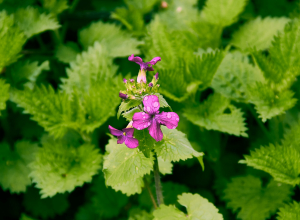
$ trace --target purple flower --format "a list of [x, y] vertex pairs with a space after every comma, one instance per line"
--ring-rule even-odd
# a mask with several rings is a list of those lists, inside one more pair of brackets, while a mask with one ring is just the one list
[[120, 92], [119, 95], [119, 97], [123, 99], [127, 99], [128, 97], [128, 95]]
[[[154, 57], [151, 61], [147, 62], [143, 62], [142, 58], [138, 57], [134, 57], [134, 54], [132, 54], [132, 55], [128, 57], [128, 60], [136, 63], [140, 65], [140, 69], [142, 70], [144, 69], [150, 71], [154, 71], [153, 67], [152, 66], [153, 65], [154, 65], [159, 61], [161, 61], [161, 58], [159, 57]], [[150, 64], [151, 65], [150, 68], [148, 65]]]
[[174, 112], [163, 112], [159, 113], [160, 104], [159, 103], [159, 98], [155, 95], [148, 95], [150, 96], [145, 96], [143, 100], [144, 108], [144, 112], [139, 112], [134, 114], [132, 118], [133, 122], [132, 126], [137, 129], [139, 130], [143, 129], [148, 128], [149, 132], [150, 135], [157, 141], [161, 141], [163, 137], [163, 134], [160, 128], [160, 125], [164, 125], [168, 128], [171, 129], [175, 129], [178, 125], [179, 120], [179, 116]]
[[126, 83], [127, 83], [127, 81], [124, 77], [123, 82]]
[[119, 144], [123, 144], [125, 141], [125, 145], [129, 148], [134, 148], [138, 147], [139, 143], [137, 139], [133, 138], [134, 130], [134, 128], [125, 128], [121, 130], [122, 131], [116, 129], [109, 125], [109, 127], [110, 133], [118, 138], [117, 143]]
[[158, 75], [159, 75], [158, 71], [155, 75], [155, 79], [158, 80]]
[[153, 87], [153, 83], [151, 81], [148, 85], [149, 87]]
[[134, 81], [134, 79], [130, 79], [130, 82], [133, 83]]

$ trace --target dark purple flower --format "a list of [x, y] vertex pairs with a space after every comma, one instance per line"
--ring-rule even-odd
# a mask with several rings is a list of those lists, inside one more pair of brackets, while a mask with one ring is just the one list
[[123, 99], [127, 99], [128, 97], [128, 95], [120, 92], [119, 95], [119, 97]]
[[134, 148], [138, 147], [139, 143], [137, 139], [133, 138], [134, 130], [134, 128], [125, 128], [121, 130], [122, 131], [116, 129], [109, 125], [109, 127], [110, 133], [118, 138], [117, 143], [119, 144], [123, 144], [125, 141], [125, 145], [129, 148]]
[[158, 80], [158, 75], [159, 75], [158, 71], [155, 75], [155, 79]]
[[133, 123], [132, 126], [137, 129], [140, 130], [147, 128], [148, 128], [149, 132], [150, 135], [157, 141], [161, 141], [163, 137], [163, 134], [160, 128], [160, 125], [164, 125], [168, 128], [171, 129], [175, 129], [178, 125], [179, 120], [179, 116], [174, 112], [163, 112], [159, 113], [160, 104], [159, 102], [159, 98], [155, 95], [148, 95], [150, 96], [145, 96], [143, 100], [144, 108], [144, 112], [138, 112], [134, 114], [132, 119]]
[[[144, 69], [150, 71], [154, 71], [153, 67], [151, 66], [154, 65], [159, 61], [161, 61], [161, 58], [159, 57], [154, 57], [151, 61], [147, 62], [143, 62], [142, 58], [138, 57], [134, 57], [134, 54], [132, 54], [132, 55], [128, 57], [128, 60], [136, 63], [140, 65], [140, 69], [142, 70]], [[147, 65], [151, 65], [150, 67]]]
[[134, 79], [130, 79], [130, 82], [133, 83], [134, 81]]
[[151, 81], [148, 85], [149, 87], [153, 87], [153, 83]]

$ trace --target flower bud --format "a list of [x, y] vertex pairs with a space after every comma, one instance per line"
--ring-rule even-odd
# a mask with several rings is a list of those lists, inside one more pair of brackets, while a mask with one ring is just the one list
[[133, 83], [134, 81], [134, 79], [130, 79], [130, 82]]
[[139, 83], [143, 82], [146, 83], [146, 73], [144, 69], [141, 69], [139, 72], [137, 79], [138, 84]]
[[128, 95], [120, 92], [119, 95], [119, 97], [123, 99], [127, 99], [128, 97]]
[[155, 79], [158, 80], [158, 75], [159, 75], [158, 71], [155, 75]]
[[127, 81], [124, 77], [123, 82], [126, 83], [127, 83]]
[[149, 87], [153, 87], [153, 83], [151, 81], [148, 85]]
[[161, 7], [165, 9], [166, 8], [168, 7], [168, 3], [166, 1], [162, 1], [161, 3]]

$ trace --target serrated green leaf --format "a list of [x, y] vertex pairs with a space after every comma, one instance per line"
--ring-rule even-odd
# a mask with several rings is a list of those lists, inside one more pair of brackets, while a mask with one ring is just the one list
[[124, 0], [125, 4], [132, 7], [141, 12], [144, 14], [145, 14], [151, 11], [154, 6], [158, 1], [158, 0], [141, 1], [139, 0]]
[[1, 115], [1, 110], [7, 109], [6, 108], [6, 102], [9, 98], [9, 91], [10, 85], [5, 83], [5, 81], [6, 80], [0, 79], [0, 117]]
[[232, 182], [228, 183], [226, 188], [224, 191], [224, 198], [227, 202], [227, 207], [231, 208], [235, 214], [235, 212], [239, 212], [238, 213], [237, 217], [244, 220], [264, 220], [270, 217], [270, 215], [274, 214], [276, 210], [290, 200], [291, 191], [291, 187], [271, 180], [266, 187], [262, 187], [262, 183], [260, 179], [256, 177], [252, 176], [246, 176], [244, 177], [238, 177], [232, 178]]
[[34, 161], [28, 165], [32, 169], [30, 176], [36, 184], [36, 187], [41, 189], [42, 198], [51, 197], [58, 193], [70, 192], [74, 190], [75, 187], [82, 186], [85, 182], [89, 182], [92, 180], [92, 176], [98, 173], [102, 159], [102, 155], [99, 153], [99, 149], [95, 149], [94, 145], [84, 144], [78, 147], [64, 142], [49, 138], [43, 142], [43, 147], [39, 149]]
[[228, 53], [223, 60], [216, 73], [213, 79], [212, 84], [212, 88], [217, 92], [228, 98], [234, 99], [235, 101], [242, 102], [248, 102], [249, 98], [249, 93], [248, 89], [249, 85], [253, 85], [254, 82], [259, 81], [263, 81], [264, 79], [259, 69], [250, 64], [249, 59], [245, 56], [240, 53], [236, 52], [237, 53]]
[[292, 146], [286, 145], [288, 146], [281, 146], [279, 145], [275, 146], [271, 144], [267, 147], [262, 147], [259, 149], [254, 150], [256, 151], [251, 151], [250, 155], [245, 155], [245, 160], [242, 160], [241, 163], [246, 163], [247, 165], [267, 172], [273, 176], [275, 180], [283, 183], [295, 185], [300, 183], [299, 173], [300, 175], [300, 155], [299, 151]]
[[150, 135], [148, 129], [145, 129], [141, 130], [135, 130], [134, 134], [135, 138], [139, 141], [139, 144], [138, 149], [143, 152], [144, 155], [148, 158], [150, 158], [152, 155], [152, 150], [154, 147], [156, 143], [156, 141]]
[[28, 39], [34, 35], [38, 34], [47, 30], [54, 30], [59, 28], [60, 26], [56, 20], [53, 19], [51, 15], [41, 14], [40, 14], [38, 9], [30, 6], [26, 8], [22, 8], [18, 9], [14, 15], [16, 23], [17, 23], [21, 30], [23, 30]]
[[279, 208], [278, 217], [277, 215], [277, 220], [299, 220], [300, 218], [300, 204], [295, 201], [292, 203], [287, 204], [283, 207]]
[[165, 206], [167, 205], [160, 205], [160, 206], [158, 209], [154, 210], [153, 214], [154, 218], [153, 220], [179, 220], [188, 219], [183, 212], [179, 211], [174, 205]]
[[223, 220], [223, 216], [217, 212], [220, 211], [211, 203], [206, 199], [197, 194], [186, 193], [182, 193], [184, 194], [178, 196], [178, 201], [179, 203], [187, 208], [188, 215], [187, 219], [194, 220], [198, 220], [196, 219], [203, 220]]
[[[184, 116], [194, 124], [204, 127], [209, 130], [217, 130], [221, 132], [224, 132], [238, 136], [248, 137], [246, 132], [247, 128], [244, 121], [243, 114], [241, 110], [230, 104], [230, 99], [226, 98], [219, 94], [215, 93], [209, 96], [207, 100], [203, 103], [196, 107], [187, 108], [184, 113]], [[225, 112], [229, 109], [229, 113]]]
[[204, 90], [211, 85], [212, 80], [217, 71], [217, 70], [223, 59], [225, 54], [224, 52], [216, 50], [217, 51], [211, 51], [213, 52], [208, 51], [197, 56], [192, 62], [189, 66], [191, 78], [190, 81], [199, 81], [201, 82], [200, 86], [200, 90]]
[[25, 140], [21, 140], [23, 141], [16, 142], [14, 151], [11, 150], [8, 144], [4, 143], [0, 143], [0, 154], [2, 159], [0, 161], [0, 184], [4, 190], [9, 189], [11, 193], [16, 193], [25, 192], [27, 186], [31, 184], [31, 180], [28, 176], [31, 170], [26, 166], [34, 160], [36, 152], [38, 151], [38, 145]]
[[165, 160], [174, 161], [185, 160], [189, 158], [197, 157], [203, 155], [203, 153], [200, 153], [194, 150], [190, 143], [186, 137], [185, 134], [175, 129], [169, 129], [165, 127], [161, 127], [162, 131], [164, 135], [163, 139], [161, 142], [157, 142], [156, 146], [154, 146], [154, 149], [158, 156]]
[[22, 46], [25, 44], [26, 38], [23, 32], [14, 24], [14, 20], [12, 16], [8, 16], [5, 11], [1, 11], [3, 12], [0, 12], [0, 42], [1, 40], [0, 49], [0, 70], [14, 62], [21, 56], [19, 53], [22, 49]]
[[[108, 57], [106, 52], [102, 45], [95, 41], [95, 44], [87, 50], [87, 51], [77, 55], [76, 60], [70, 63], [70, 68], [67, 68], [66, 70], [68, 78], [63, 78], [61, 79], [63, 83], [61, 86], [62, 90], [66, 91], [69, 94], [73, 92], [74, 88], [81, 92], [87, 92], [92, 84], [99, 83], [106, 83], [107, 80], [112, 79], [115, 75], [117, 68], [113, 63], [111, 58]], [[119, 88], [114, 88], [117, 90]]]
[[[138, 112], [140, 112], [140, 109], [137, 107], [135, 107], [127, 111], [122, 113], [122, 115], [126, 120], [130, 122], [131, 120], [132, 122], [133, 115]], [[122, 106], [123, 101], [121, 104]]]
[[172, 108], [170, 106], [161, 94], [157, 93], [154, 94], [157, 96], [158, 96], [161, 109], [162, 108], [168, 108], [166, 107], [170, 108], [170, 109], [172, 112]]
[[45, 70], [50, 70], [49, 63], [49, 61], [45, 61], [39, 65], [37, 61], [33, 62], [29, 62], [28, 60], [26, 61], [19, 61], [16, 63], [8, 67], [6, 72], [9, 82], [14, 86], [20, 89], [24, 87], [29, 87], [27, 88], [33, 89], [35, 85], [37, 79], [40, 74]]
[[39, 192], [36, 188], [30, 187], [29, 187], [24, 195], [23, 204], [26, 210], [31, 213], [34, 217], [39, 217], [43, 219], [49, 218], [53, 218], [54, 216], [59, 215], [65, 212], [69, 206], [69, 203], [67, 199], [67, 195], [65, 194], [58, 194], [51, 198], [49, 198], [41, 199], [40, 196]]
[[[106, 154], [104, 157], [103, 173], [105, 174], [106, 184], [113, 187], [118, 185], [127, 183], [129, 181], [133, 181], [138, 178], [142, 177], [146, 174], [149, 174], [153, 168], [153, 158], [146, 158], [143, 153], [138, 148], [130, 149], [124, 145], [126, 144], [118, 145], [116, 139], [111, 139], [106, 147]], [[123, 171], [126, 170], [126, 172]]]
[[122, 207], [126, 205], [128, 201], [128, 197], [119, 192], [117, 192], [110, 187], [105, 186], [105, 180], [102, 173], [93, 181], [93, 184], [91, 188], [92, 195], [93, 195], [91, 199], [95, 211], [99, 216], [103, 217], [110, 218], [118, 216], [119, 212], [121, 211]]
[[44, 8], [49, 12], [50, 12], [56, 15], [60, 13], [69, 8], [67, 0], [41, 0], [42, 2], [43, 8]]
[[262, 120], [264, 122], [268, 119], [270, 119], [275, 116], [283, 114], [289, 109], [293, 107], [296, 103], [297, 99], [293, 98], [294, 94], [291, 90], [286, 90], [279, 92], [271, 88], [273, 87], [268, 83], [258, 83], [258, 81], [255, 85], [248, 87], [249, 95], [249, 101], [254, 104], [259, 116]]
[[55, 57], [60, 61], [65, 63], [69, 63], [76, 60], [77, 55], [79, 54], [80, 50], [77, 44], [73, 42], [68, 42], [65, 44], [60, 44], [56, 49], [55, 53]]
[[239, 14], [243, 11], [245, 6], [246, 6], [247, 1], [245, 0], [229, 0], [225, 1], [221, 0], [207, 0], [203, 10], [201, 12], [201, 17], [206, 21], [213, 24], [218, 26], [225, 27], [230, 25], [237, 21], [238, 17]]
[[140, 177], [133, 180], [128, 181], [128, 182], [112, 186], [112, 188], [116, 190], [117, 191], [119, 191], [128, 196], [130, 196], [136, 194], [136, 193], [139, 194], [142, 192], [142, 188], [144, 187], [144, 182], [142, 177]]
[[79, 32], [79, 41], [86, 50], [90, 46], [94, 45], [95, 42], [99, 42], [103, 46], [105, 47], [108, 56], [113, 57], [121, 57], [128, 56], [132, 54], [139, 54], [140, 52], [137, 47], [143, 43], [134, 38], [130, 34], [125, 31], [121, 29], [121, 27], [114, 24], [106, 23], [101, 21], [90, 24], [90, 26], [84, 29]]
[[165, 175], [166, 174], [172, 174], [172, 171], [173, 165], [170, 161], [162, 159], [162, 157], [158, 157], [159, 170], [161, 174]]
[[268, 17], [262, 19], [261, 17], [257, 17], [257, 18], [246, 23], [241, 26], [237, 31], [233, 33], [232, 39], [230, 43], [235, 46], [241, 49], [241, 50], [249, 52], [249, 48], [255, 47], [258, 50], [263, 50], [267, 49], [271, 46], [271, 42], [276, 34], [284, 30], [284, 26], [291, 20], [285, 17], [276, 18]]
[[[136, 107], [141, 104], [143, 103], [139, 100], [133, 99], [126, 99], [128, 100], [123, 100], [120, 105], [118, 111], [117, 116], [118, 120], [120, 116], [122, 112], [123, 112], [127, 113], [127, 111], [131, 110], [132, 108]], [[134, 113], [130, 111], [129, 113], [128, 111], [128, 114]], [[132, 117], [131, 118], [132, 120]]]
[[130, 210], [129, 215], [129, 219], [127, 220], [153, 220], [153, 218], [152, 214], [150, 214], [144, 210], [142, 210], [139, 208], [134, 208]]

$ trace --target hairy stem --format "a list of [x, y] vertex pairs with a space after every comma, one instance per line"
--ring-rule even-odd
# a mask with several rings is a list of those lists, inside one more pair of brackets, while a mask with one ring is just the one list
[[152, 192], [146, 179], [145, 177], [144, 180], [145, 186], [149, 194], [154, 207], [156, 210], [158, 208], [156, 203]]
[[154, 173], [155, 185], [157, 200], [158, 206], [161, 206], [159, 205], [164, 204], [163, 196], [162, 192], [162, 188], [160, 180], [159, 168], [157, 156], [155, 153], [154, 168]]
[[258, 118], [256, 113], [253, 108], [249, 105], [248, 104], [248, 109], [249, 109], [251, 113], [254, 117], [259, 126], [268, 139], [272, 142], [273, 142], [273, 139], [269, 132], [260, 119]]

